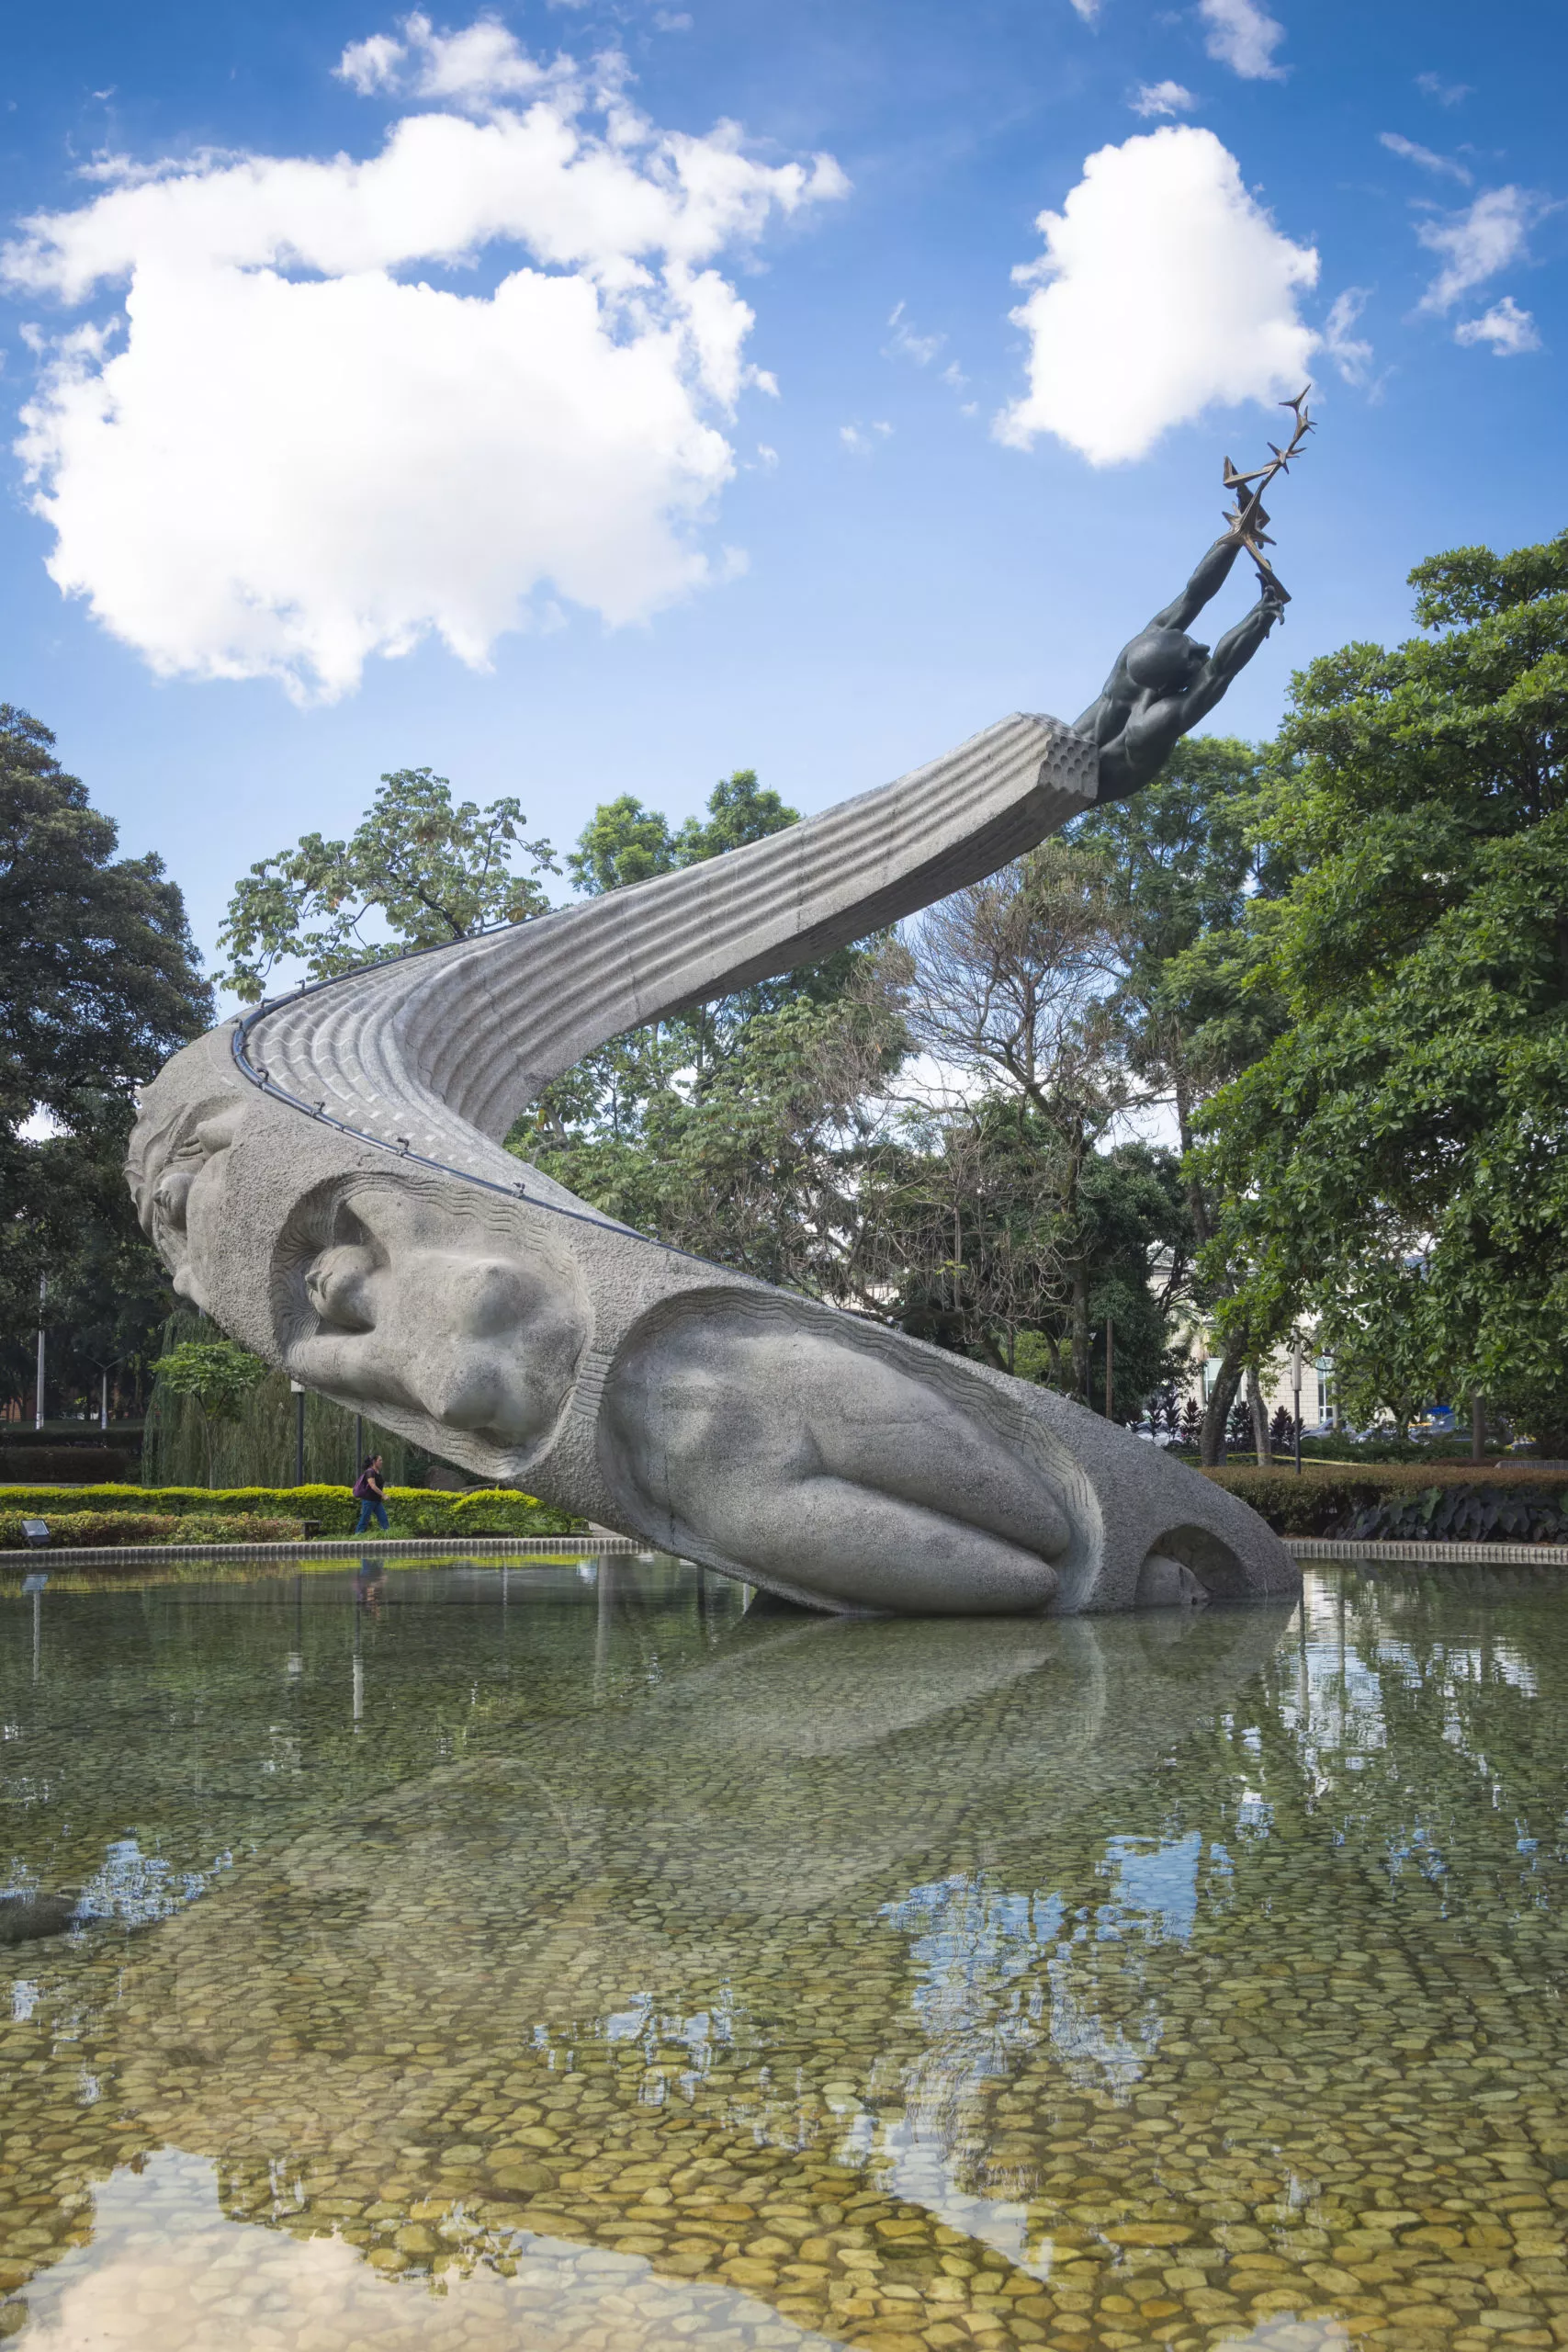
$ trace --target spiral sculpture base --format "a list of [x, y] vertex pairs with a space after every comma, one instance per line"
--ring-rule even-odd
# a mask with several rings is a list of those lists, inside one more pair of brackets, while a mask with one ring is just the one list
[[1055, 720], [1016, 715], [907, 778], [721, 858], [525, 924], [365, 969], [227, 1023], [173, 1058], [145, 1095], [128, 1168], [143, 1220], [184, 1295], [289, 1376], [474, 1471], [795, 1600], [822, 1608], [966, 1614], [1105, 1610], [1295, 1592], [1300, 1577], [1281, 1545], [1245, 1506], [1122, 1430], [1049, 1393], [654, 1243], [605, 1217], [505, 1151], [502, 1138], [543, 1086], [615, 1035], [822, 956], [996, 870], [1094, 802], [1095, 747]]

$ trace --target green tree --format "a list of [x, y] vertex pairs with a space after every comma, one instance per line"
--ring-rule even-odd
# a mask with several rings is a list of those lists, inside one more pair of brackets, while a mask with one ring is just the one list
[[241, 1346], [227, 1340], [183, 1341], [157, 1359], [152, 1371], [172, 1395], [189, 1397], [200, 1412], [207, 1456], [207, 1484], [213, 1486], [213, 1448], [218, 1425], [239, 1421], [250, 1395], [267, 1378], [267, 1366]]
[[626, 794], [599, 806], [581, 835], [576, 848], [566, 855], [566, 868], [571, 879], [582, 894], [596, 897], [615, 888], [632, 886], [674, 869], [677, 863], [676, 845], [667, 819], [660, 812], [647, 808], [634, 795]]
[[1111, 894], [1120, 909], [1125, 967], [1111, 1001], [1127, 1070], [1146, 1101], [1165, 1104], [1175, 1119], [1182, 1152], [1189, 1237], [1201, 1258], [1188, 1288], [1192, 1308], [1204, 1322], [1224, 1324], [1219, 1368], [1206, 1402], [1199, 1443], [1204, 1462], [1222, 1460], [1231, 1412], [1244, 1379], [1247, 1381], [1260, 1459], [1269, 1458], [1258, 1373], [1280, 1333], [1273, 1323], [1221, 1312], [1241, 1286], [1246, 1267], [1216, 1242], [1217, 1210], [1192, 1148], [1201, 1108], [1213, 1093], [1265, 1052], [1288, 1023], [1279, 991], [1265, 984], [1256, 911], [1286, 887], [1292, 868], [1281, 846], [1258, 831], [1263, 752], [1237, 739], [1204, 736], [1181, 741], [1155, 783], [1129, 800], [1094, 812], [1074, 829], [1074, 839], [1108, 859]]
[[890, 1318], [915, 1336], [968, 1353], [1104, 1410], [1106, 1325], [1114, 1331], [1111, 1410], [1119, 1419], [1136, 1419], [1149, 1396], [1173, 1377], [1172, 1306], [1191, 1256], [1176, 1155], [1136, 1141], [1089, 1151], [1078, 1165], [1073, 1133], [1018, 1098], [994, 1091], [907, 1132], [919, 1149], [873, 1151], [859, 1174], [855, 1205], [867, 1228], [861, 1253], [891, 1302]]
[[[601, 1206], [626, 1198], [628, 1173], [616, 1152], [656, 1150], [655, 1133], [668, 1146], [690, 1102], [744, 1045], [752, 1021], [804, 1002], [825, 1007], [839, 1000], [864, 961], [853, 948], [612, 1040], [553, 1084], [540, 1102], [513, 1130], [509, 1145]], [[570, 875], [585, 895], [595, 896], [711, 859], [788, 828], [799, 816], [748, 768], [719, 781], [708, 797], [705, 818], [690, 817], [678, 830], [631, 794], [600, 805], [565, 861]], [[777, 1077], [777, 1046], [770, 1043], [762, 1059]], [[647, 1228], [673, 1238], [659, 1216]], [[804, 1029], [784, 1033], [804, 1044]]]
[[[1111, 1011], [1126, 966], [1116, 850], [1111, 842], [1057, 842], [930, 913], [904, 943], [877, 941], [611, 1044], [554, 1086], [512, 1147], [606, 1211], [677, 1245], [1103, 1403], [1104, 1324], [1118, 1329], [1115, 1408], [1127, 1417], [1170, 1375], [1172, 1303], [1191, 1267], [1191, 1235], [1172, 1156], [1133, 1144], [1108, 1148], [1109, 1129], [1130, 1095], [1124, 1022]], [[739, 848], [795, 821], [795, 812], [742, 770], [715, 787], [705, 815], [677, 829], [630, 795], [600, 808], [568, 862], [576, 879], [595, 894]], [[897, 1073], [915, 1040], [962, 1081], [951, 1103], [898, 1097]], [[1176, 877], [1190, 892], [1215, 888], [1195, 848]], [[1247, 854], [1224, 908], [1244, 895]], [[1197, 924], [1166, 925], [1185, 944]]]
[[[1019, 1142], [1039, 1163], [1032, 1174], [1017, 1170], [1022, 1197], [1038, 1204], [1025, 1214], [1049, 1226], [1051, 1253], [1070, 1300], [1069, 1390], [1082, 1400], [1089, 1396], [1092, 1322], [1087, 1221], [1080, 1193], [1092, 1162], [1131, 1098], [1111, 1013], [1112, 994], [1124, 960], [1121, 910], [1112, 893], [1110, 863], [1100, 845], [1053, 839], [1011, 865], [931, 908], [911, 929], [908, 1020], [912, 1037], [938, 1067], [967, 1081], [977, 1102], [991, 1095], [1020, 1104], [1028, 1114]], [[943, 1148], [956, 1142], [957, 1130], [950, 1121]]]
[[[328, 979], [360, 965], [470, 936], [489, 924], [521, 922], [549, 910], [538, 873], [558, 871], [548, 842], [523, 839], [525, 820], [516, 798], [506, 796], [483, 808], [469, 800], [454, 804], [448, 780], [421, 767], [385, 774], [367, 816], [346, 842], [308, 833], [293, 849], [256, 862], [234, 890], [218, 941], [231, 960], [220, 978], [244, 1001], [259, 1001], [273, 969], [282, 960], [298, 961], [310, 979]], [[368, 935], [363, 926], [374, 918], [386, 935]], [[531, 860], [531, 872], [515, 870], [516, 853]]]
[[0, 1383], [15, 1396], [29, 1386], [40, 1275], [50, 1277], [51, 1370], [65, 1363], [75, 1337], [134, 1365], [172, 1303], [162, 1270], [137, 1231], [120, 1171], [138, 1089], [171, 1053], [211, 1022], [212, 1005], [188, 932], [182, 898], [156, 856], [118, 857], [115, 822], [90, 806], [85, 786], [59, 764], [50, 730], [24, 711], [0, 704]]
[[706, 860], [779, 831], [798, 820], [798, 812], [786, 807], [775, 791], [761, 786], [755, 771], [747, 768], [719, 781], [708, 797], [706, 820], [692, 816], [674, 832], [666, 818], [628, 793], [598, 807], [565, 863], [575, 886], [586, 895], [597, 895]]
[[798, 821], [798, 812], [787, 807], [774, 790], [761, 786], [754, 769], [737, 770], [716, 785], [707, 801], [707, 820], [688, 817], [675, 839], [675, 863], [681, 866], [698, 863], [770, 836]]
[[1247, 1269], [1231, 1309], [1236, 1320], [1278, 1327], [1305, 1308], [1316, 1313], [1325, 1343], [1344, 1352], [1359, 1392], [1391, 1402], [1482, 1391], [1557, 1453], [1568, 1444], [1568, 535], [1502, 556], [1476, 547], [1430, 559], [1411, 574], [1423, 636], [1392, 650], [1357, 643], [1316, 662], [1295, 683], [1293, 707], [1269, 759], [1264, 826], [1298, 874], [1285, 896], [1258, 909], [1259, 984], [1279, 991], [1292, 1025], [1209, 1106], [1201, 1173], [1225, 1202], [1220, 1246]]
[[[1106, 860], [1108, 894], [1120, 910], [1125, 965], [1111, 1001], [1122, 1020], [1127, 1062], [1152, 1099], [1167, 1102], [1174, 1114], [1183, 1153], [1192, 1145], [1194, 1113], [1210, 1093], [1265, 1048], [1282, 1024], [1276, 1006], [1250, 987], [1257, 957], [1246, 920], [1258, 898], [1277, 895], [1283, 878], [1283, 863], [1274, 845], [1259, 842], [1257, 827], [1262, 754], [1258, 748], [1235, 738], [1196, 737], [1183, 740], [1155, 783], [1130, 799], [1095, 811], [1073, 828], [1072, 839]], [[1206, 1224], [1203, 1204], [1194, 1201], [1195, 1220]]]

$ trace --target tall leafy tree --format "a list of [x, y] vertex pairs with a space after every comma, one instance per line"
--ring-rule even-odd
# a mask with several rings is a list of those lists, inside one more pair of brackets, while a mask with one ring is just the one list
[[191, 1398], [199, 1413], [203, 1431], [208, 1487], [214, 1485], [214, 1443], [219, 1426], [238, 1421], [252, 1393], [267, 1378], [268, 1366], [243, 1348], [225, 1339], [207, 1341], [183, 1340], [157, 1359], [152, 1368], [171, 1396]]
[[761, 786], [755, 771], [744, 768], [717, 782], [708, 798], [706, 818], [691, 817], [676, 831], [664, 816], [628, 793], [598, 807], [566, 861], [568, 873], [584, 895], [598, 895], [700, 862], [764, 838], [798, 820], [798, 812], [786, 807], [778, 793]]
[[619, 888], [629, 887], [673, 870], [677, 863], [676, 845], [668, 819], [660, 812], [649, 809], [635, 795], [625, 794], [599, 806], [580, 837], [577, 847], [566, 854], [566, 869], [582, 894], [595, 897]]
[[28, 1385], [40, 1275], [50, 1276], [56, 1353], [81, 1339], [73, 1385], [96, 1351], [129, 1364], [145, 1353], [169, 1304], [162, 1272], [137, 1233], [120, 1171], [138, 1089], [173, 1051], [211, 1021], [212, 1005], [188, 932], [181, 894], [156, 856], [118, 857], [115, 822], [90, 806], [85, 786], [59, 764], [49, 729], [22, 710], [0, 704], [0, 1377], [13, 1396]]
[[1309, 1306], [1364, 1393], [1391, 1402], [1480, 1391], [1514, 1414], [1556, 1453], [1568, 1450], [1568, 534], [1506, 555], [1473, 547], [1430, 559], [1411, 574], [1421, 635], [1392, 650], [1355, 643], [1314, 663], [1296, 683], [1294, 705], [1269, 762], [1268, 831], [1298, 870], [1289, 892], [1259, 911], [1260, 984], [1280, 992], [1291, 1026], [1211, 1104], [1203, 1176], [1226, 1200], [1222, 1240], [1249, 1270], [1234, 1300], [1236, 1318], [1274, 1326]]
[[[548, 910], [539, 873], [558, 871], [548, 842], [524, 840], [525, 817], [515, 797], [503, 797], [483, 808], [472, 801], [454, 802], [449, 782], [426, 767], [384, 774], [369, 810], [348, 840], [332, 841], [311, 832], [293, 848], [257, 862], [237, 885], [218, 938], [231, 961], [220, 978], [244, 1001], [257, 1001], [279, 962], [295, 962], [312, 979], [328, 979], [363, 964], [470, 936], [491, 923], [521, 922]], [[529, 871], [518, 871], [517, 857], [529, 860]]]
[[1124, 952], [1107, 862], [1098, 846], [1053, 839], [1004, 870], [941, 901], [910, 928], [909, 1020], [912, 1036], [940, 1068], [960, 1074], [987, 1096], [1021, 1105], [1027, 1114], [1015, 1141], [1036, 1163], [1025, 1183], [1050, 1231], [1053, 1256], [1069, 1303], [1071, 1389], [1087, 1398], [1090, 1378], [1090, 1223], [1082, 1192], [1097, 1153], [1129, 1099], [1125, 1078], [1111, 1046], [1109, 1004]]
[[[559, 1080], [513, 1132], [512, 1145], [531, 1159], [547, 1155], [551, 1172], [586, 1196], [608, 1206], [598, 1187], [607, 1186], [620, 1199], [629, 1178], [617, 1151], [641, 1150], [653, 1126], [668, 1138], [690, 1104], [744, 1043], [753, 1021], [805, 1002], [825, 1008], [838, 999], [859, 967], [860, 956], [852, 949], [613, 1040]], [[798, 814], [745, 768], [718, 782], [708, 797], [705, 818], [691, 817], [678, 829], [629, 793], [599, 806], [565, 861], [568, 873], [585, 895], [595, 896], [712, 859], [775, 833], [798, 820]], [[777, 1053], [770, 1041], [762, 1061], [776, 1073]]]
[[1260, 1461], [1269, 1459], [1257, 1368], [1278, 1335], [1272, 1325], [1218, 1312], [1238, 1289], [1242, 1272], [1231, 1251], [1216, 1247], [1217, 1208], [1192, 1147], [1201, 1109], [1212, 1094], [1265, 1051], [1287, 1023], [1279, 991], [1264, 984], [1257, 910], [1286, 886], [1292, 867], [1280, 845], [1258, 831], [1263, 753], [1239, 739], [1204, 736], [1183, 740], [1155, 783], [1131, 799], [1094, 812], [1075, 829], [1075, 839], [1108, 860], [1111, 893], [1119, 908], [1126, 963], [1111, 1000], [1128, 1073], [1144, 1096], [1172, 1114], [1183, 1155], [1187, 1220], [1201, 1261], [1190, 1285], [1190, 1303], [1204, 1321], [1222, 1324], [1221, 1354], [1198, 1440], [1204, 1461], [1223, 1459], [1232, 1408], [1245, 1378], [1249, 1390]]

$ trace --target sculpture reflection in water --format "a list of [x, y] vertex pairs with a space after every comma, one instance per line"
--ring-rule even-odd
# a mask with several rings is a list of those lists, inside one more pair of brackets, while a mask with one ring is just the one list
[[[27, 2297], [41, 2330], [133, 2299], [149, 2259], [168, 2285], [192, 2246], [224, 2255], [248, 2293], [285, 2288], [301, 2326], [318, 2289], [354, 2301], [344, 2267], [412, 2269], [400, 2316], [412, 2344], [446, 2340], [420, 2280], [440, 2267], [454, 2325], [491, 2306], [496, 2341], [547, 2345], [605, 2289], [584, 2251], [615, 2253], [623, 2288], [641, 2276], [695, 2296], [679, 2311], [652, 2304], [646, 2340], [620, 2312], [618, 2343], [660, 2346], [666, 2320], [690, 2341], [779, 2319], [838, 2341], [830, 2298], [742, 2250], [769, 2229], [744, 2202], [756, 2183], [809, 2177], [808, 2200], [864, 2209], [845, 2244], [914, 2197], [950, 2240], [1029, 2285], [1045, 2267], [1015, 2197], [1017, 2167], [991, 2165], [992, 2101], [1030, 2051], [1051, 2051], [1051, 2018], [1006, 2015], [1019, 1953], [981, 1925], [1000, 1965], [967, 1964], [964, 2001], [934, 2016], [925, 1989], [933, 1893], [941, 1934], [987, 1889], [1037, 1884], [1042, 1824], [1053, 1824], [1066, 1881], [1041, 1906], [1031, 1966], [1073, 1942], [1062, 1915], [1093, 1884], [1100, 1826], [1071, 1844], [1073, 1821], [1125, 1791], [1257, 1678], [1288, 1620], [1282, 1609], [1169, 1615], [1122, 1624], [831, 1624], [754, 1612], [644, 1700], [510, 1729], [502, 1750], [419, 1775], [257, 1860], [130, 1948], [95, 2058], [118, 2164], [152, 2162], [144, 2193], [117, 2175], [101, 2238], [34, 2279]], [[285, 2272], [266, 2245], [213, 2237], [212, 2181], [229, 2222], [318, 2249], [311, 2267]], [[605, 1590], [619, 1649], [637, 1643], [637, 1579], [624, 1569], [625, 1603]], [[1113, 2021], [1089, 2074], [1112, 2087], [1122, 2061]], [[498, 2276], [523, 2259], [525, 2285], [497, 2305]], [[1087, 2049], [1083, 2004], [1069, 2021], [1073, 2065]]]
[[[265, 2342], [282, 2302], [312, 2344], [558, 2349], [591, 2323], [621, 2352], [762, 2342], [780, 2350], [957, 2327], [1009, 2346], [1139, 2333], [1151, 2342], [1282, 2326], [1286, 2352], [1384, 2329], [1450, 2341], [1462, 2314], [1550, 2318], [1562, 2272], [1552, 2199], [1568, 2127], [1559, 1984], [1568, 1957], [1556, 1849], [1568, 1638], [1548, 1581], [1311, 1587], [1306, 1610], [1187, 1612], [1027, 1625], [825, 1624], [757, 1611], [702, 1644], [661, 1570], [615, 1569], [559, 1640], [569, 1599], [518, 1610], [509, 1671], [476, 1677], [499, 1632], [470, 1585], [400, 1580], [367, 1664], [368, 1726], [407, 1695], [411, 1757], [439, 1730], [447, 1760], [314, 1819], [302, 1784], [298, 1829], [130, 1944], [67, 1947], [46, 2020], [15, 2034], [14, 2114], [29, 2128], [0, 2221], [0, 2256], [31, 2267], [52, 2195], [93, 2242], [38, 2270], [25, 2292], [39, 2344], [90, 2341], [106, 2313], [128, 2352], [201, 2335], [215, 2299], [239, 2352]], [[305, 1645], [342, 1714], [348, 1592]], [[1418, 2216], [1362, 2259], [1369, 2211]]]
[[[1286, 1552], [1245, 1506], [1122, 1430], [1054, 1394], [656, 1244], [603, 1216], [501, 1148], [514, 1121], [548, 1082], [617, 1034], [821, 956], [994, 871], [1100, 802], [1135, 790], [1263, 641], [1284, 599], [1261, 551], [1261, 505], [1244, 489], [1234, 519], [1182, 594], [1131, 643], [1079, 727], [1017, 714], [897, 783], [718, 858], [530, 922], [346, 976], [217, 1030], [174, 1058], [145, 1094], [129, 1165], [140, 1211], [182, 1294], [289, 1377], [479, 1474], [785, 1596], [824, 1608], [966, 1613], [1102, 1611], [1296, 1590]], [[1210, 652], [1184, 631], [1245, 549], [1258, 562], [1264, 588], [1255, 610]]]

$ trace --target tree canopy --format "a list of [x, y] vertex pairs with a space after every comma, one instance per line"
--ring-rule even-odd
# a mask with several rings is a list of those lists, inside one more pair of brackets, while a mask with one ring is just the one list
[[172, 1395], [192, 1399], [200, 1414], [204, 1436], [209, 1487], [213, 1484], [213, 1445], [218, 1425], [239, 1420], [248, 1398], [268, 1376], [267, 1365], [237, 1343], [221, 1339], [213, 1340], [183, 1340], [160, 1356], [152, 1369]]
[[692, 816], [676, 831], [661, 813], [647, 808], [633, 794], [600, 805], [566, 861], [568, 874], [583, 893], [594, 896], [700, 862], [768, 836], [798, 820], [798, 812], [785, 807], [777, 792], [761, 786], [755, 771], [744, 768], [719, 781], [708, 797], [706, 820]]
[[[281, 961], [298, 962], [310, 979], [328, 979], [366, 963], [469, 936], [491, 923], [520, 922], [548, 910], [539, 873], [558, 871], [548, 842], [523, 839], [526, 820], [515, 797], [503, 797], [483, 808], [471, 801], [453, 802], [449, 781], [426, 767], [386, 773], [363, 821], [345, 842], [309, 833], [292, 849], [256, 862], [237, 885], [218, 938], [231, 961], [220, 978], [245, 1002], [260, 1001], [270, 974]], [[530, 871], [516, 870], [517, 854], [530, 860]]]
[[[931, 911], [900, 940], [886, 937], [611, 1045], [554, 1087], [512, 1144], [586, 1198], [670, 1242], [1102, 1402], [1104, 1323], [1118, 1326], [1116, 1408], [1131, 1413], [1171, 1373], [1170, 1307], [1191, 1270], [1190, 1234], [1173, 1154], [1109, 1137], [1129, 1091], [1113, 992], [1126, 967], [1121, 868], [1112, 844], [1057, 842]], [[619, 888], [762, 837], [795, 815], [742, 770], [715, 788], [706, 815], [678, 829], [630, 795], [601, 806], [567, 863], [585, 889]], [[949, 1100], [904, 1072], [919, 1051], [957, 1085]]]
[[211, 1021], [210, 995], [198, 972], [180, 893], [157, 856], [117, 857], [118, 829], [111, 819], [90, 806], [85, 786], [59, 765], [49, 729], [22, 710], [0, 704], [0, 1123], [10, 1136], [39, 1109], [68, 1128], [107, 1091], [127, 1103], [173, 1049]]
[[59, 764], [49, 729], [22, 710], [0, 704], [0, 1379], [13, 1396], [29, 1382], [40, 1274], [51, 1280], [51, 1379], [79, 1394], [96, 1387], [98, 1366], [143, 1360], [171, 1301], [164, 1272], [136, 1229], [121, 1170], [137, 1091], [177, 1047], [211, 1023], [212, 1005], [189, 934], [181, 894], [156, 856], [119, 857], [114, 820], [90, 806], [85, 786]]
[[1200, 1160], [1204, 1181], [1225, 1197], [1224, 1244], [1247, 1271], [1235, 1295], [1235, 1314], [1276, 1330], [1303, 1310], [1314, 1315], [1353, 1396], [1408, 1412], [1411, 1403], [1481, 1390], [1557, 1451], [1568, 1441], [1568, 537], [1500, 556], [1476, 547], [1433, 558], [1411, 573], [1423, 635], [1393, 649], [1356, 643], [1314, 663], [1295, 682], [1293, 707], [1266, 763], [1259, 827], [1295, 870], [1290, 888], [1257, 911], [1257, 989], [1277, 992], [1287, 1020], [1269, 1047], [1213, 1099]]
[[[613, 1040], [557, 1082], [514, 1130], [510, 1144], [581, 1195], [662, 1238], [783, 1283], [832, 1294], [842, 1288], [852, 1250], [841, 1226], [844, 1148], [875, 1074], [903, 1052], [903, 1029], [863, 952], [851, 949]], [[702, 816], [676, 827], [628, 794], [598, 807], [566, 861], [569, 873], [592, 896], [717, 857], [796, 823], [799, 814], [744, 768], [714, 786]]]

